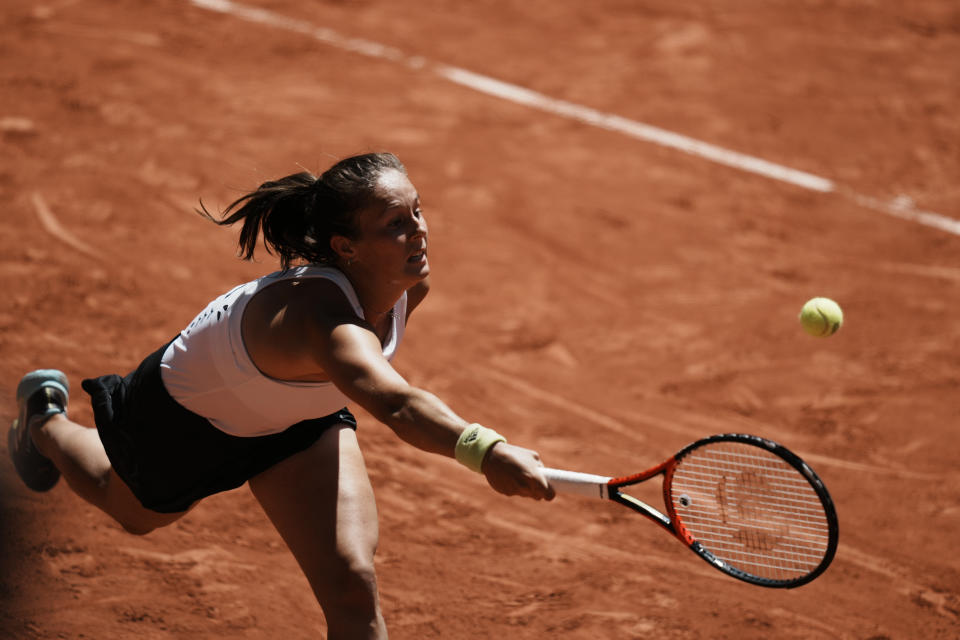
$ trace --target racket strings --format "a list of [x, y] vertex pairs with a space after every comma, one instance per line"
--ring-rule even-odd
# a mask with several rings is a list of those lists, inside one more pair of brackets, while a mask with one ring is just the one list
[[698, 448], [680, 460], [672, 478], [670, 495], [677, 518], [695, 540], [719, 560], [748, 574], [769, 580], [791, 580], [805, 576], [820, 565], [830, 544], [830, 527], [821, 498], [805, 476], [783, 459], [766, 449], [738, 442], [718, 442]]

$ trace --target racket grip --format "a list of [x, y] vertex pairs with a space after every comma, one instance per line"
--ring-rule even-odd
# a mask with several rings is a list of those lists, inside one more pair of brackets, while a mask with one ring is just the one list
[[556, 492], [561, 493], [585, 496], [586, 497], [604, 499], [608, 498], [607, 483], [613, 478], [596, 475], [549, 468], [544, 468], [542, 471]]

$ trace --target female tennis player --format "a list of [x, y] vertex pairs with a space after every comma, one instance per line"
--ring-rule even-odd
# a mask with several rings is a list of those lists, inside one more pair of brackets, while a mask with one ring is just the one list
[[59, 370], [37, 370], [24, 376], [17, 389], [19, 412], [9, 434], [9, 448], [19, 475], [32, 490], [49, 491], [62, 475], [76, 493], [117, 520], [126, 530], [140, 535], [174, 522], [206, 496], [247, 484], [295, 556], [324, 611], [330, 639], [386, 638], [373, 565], [379, 530], [374, 497], [355, 433], [356, 419], [344, 406], [351, 400], [394, 430], [401, 439], [423, 450], [450, 456], [484, 475], [495, 491], [545, 500], [554, 497], [536, 452], [511, 445], [493, 430], [464, 421], [436, 396], [408, 384], [391, 366], [408, 319], [428, 292], [428, 234], [418, 195], [400, 161], [390, 153], [377, 153], [345, 158], [317, 177], [304, 172], [267, 183], [232, 203], [218, 220], [200, 205], [204, 216], [222, 225], [242, 223], [239, 242], [242, 257], [251, 259], [259, 238], [280, 258], [281, 270], [239, 286], [212, 301], [176, 338], [146, 358], [132, 373], [84, 380], [81, 387], [91, 395], [97, 430], [86, 428], [67, 419], [69, 384]]

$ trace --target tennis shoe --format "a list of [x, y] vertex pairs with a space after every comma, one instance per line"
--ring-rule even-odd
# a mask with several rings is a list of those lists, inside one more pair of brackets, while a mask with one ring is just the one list
[[16, 470], [28, 488], [38, 492], [48, 491], [56, 485], [61, 474], [51, 460], [44, 456], [37, 450], [30, 433], [30, 427], [36, 424], [42, 424], [53, 415], [66, 413], [69, 394], [69, 384], [65, 375], [58, 370], [37, 370], [24, 375], [17, 388], [16, 396], [18, 407], [18, 416], [13, 422], [8, 434], [8, 448]]

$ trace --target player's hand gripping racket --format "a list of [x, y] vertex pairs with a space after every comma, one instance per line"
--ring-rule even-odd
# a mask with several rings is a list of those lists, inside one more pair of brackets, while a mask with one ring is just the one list
[[[612, 500], [640, 512], [659, 524], [716, 568], [736, 578], [765, 587], [792, 588], [809, 582], [823, 572], [833, 559], [838, 539], [838, 521], [833, 503], [823, 483], [810, 467], [797, 456], [779, 444], [756, 436], [741, 434], [724, 434], [706, 438], [689, 445], [661, 464], [636, 475], [615, 478], [547, 468], [545, 473], [555, 491]], [[620, 490], [662, 474], [665, 514]]]

